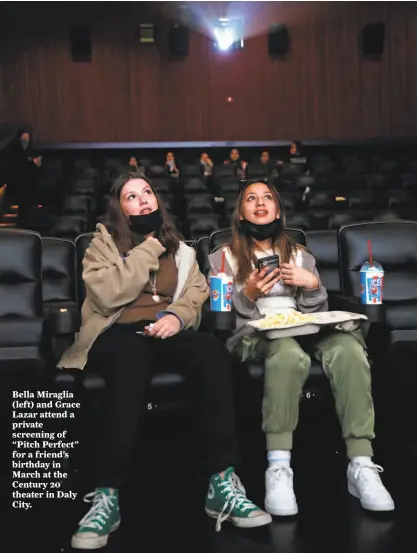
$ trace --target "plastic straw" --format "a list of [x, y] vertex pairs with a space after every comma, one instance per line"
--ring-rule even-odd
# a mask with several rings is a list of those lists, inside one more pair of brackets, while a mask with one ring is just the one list
[[372, 247], [371, 240], [368, 240], [368, 249], [370, 265], [372, 266], [373, 262], [372, 253]]
[[225, 271], [225, 252], [223, 249], [222, 256], [222, 260], [220, 273], [221, 271], [222, 275]]

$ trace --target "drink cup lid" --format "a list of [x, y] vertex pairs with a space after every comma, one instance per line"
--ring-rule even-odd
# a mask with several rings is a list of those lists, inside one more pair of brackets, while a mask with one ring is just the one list
[[377, 262], [373, 262], [372, 264], [368, 261], [362, 265], [361, 270], [366, 270], [370, 271], [374, 270], [383, 271], [383, 269], [381, 265]]

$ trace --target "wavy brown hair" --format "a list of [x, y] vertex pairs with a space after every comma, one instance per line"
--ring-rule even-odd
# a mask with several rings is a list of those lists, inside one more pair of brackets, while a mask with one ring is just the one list
[[[238, 269], [236, 277], [236, 281], [241, 284], [245, 282], [253, 270], [252, 263], [257, 261], [254, 252], [254, 242], [251, 238], [243, 233], [240, 223], [240, 218], [242, 215], [242, 208], [245, 192], [250, 185], [258, 183], [255, 181], [252, 181], [245, 186], [240, 191], [232, 217], [232, 241], [230, 247], [231, 252], [237, 261], [237, 265]], [[278, 249], [280, 253], [280, 262], [285, 264], [289, 262], [294, 251], [298, 246], [285, 232], [275, 240], [273, 245], [274, 249]], [[282, 202], [278, 193], [274, 186], [269, 181], [260, 180], [258, 182], [266, 185], [270, 191], [280, 214], [280, 215], [285, 230], [286, 220], [285, 213]]]
[[136, 179], [141, 179], [147, 182], [151, 188], [157, 200], [159, 210], [163, 221], [160, 230], [154, 235], [166, 249], [167, 253], [175, 254], [183, 237], [177, 229], [171, 216], [168, 212], [161, 198], [154, 188], [151, 182], [146, 176], [141, 173], [132, 171], [123, 174], [116, 178], [112, 186], [106, 217], [106, 225], [116, 245], [121, 253], [125, 253], [131, 249], [135, 245], [127, 216], [123, 213], [120, 203], [120, 194], [124, 185], [131, 180]]

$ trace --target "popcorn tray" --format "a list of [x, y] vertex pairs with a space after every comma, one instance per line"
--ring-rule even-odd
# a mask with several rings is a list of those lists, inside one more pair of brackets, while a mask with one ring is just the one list
[[366, 316], [362, 314], [340, 311], [330, 311], [307, 314], [303, 314], [294, 310], [278, 313], [269, 312], [265, 314], [264, 318], [246, 323], [257, 331], [265, 333], [265, 336], [269, 339], [284, 337], [298, 336], [318, 333], [323, 326], [331, 326], [338, 330], [348, 332], [354, 330], [359, 327], [362, 320], [368, 320]]

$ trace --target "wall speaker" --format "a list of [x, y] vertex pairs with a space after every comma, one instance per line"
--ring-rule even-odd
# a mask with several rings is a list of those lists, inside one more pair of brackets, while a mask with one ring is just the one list
[[288, 29], [286, 25], [277, 24], [271, 26], [269, 30], [268, 39], [268, 51], [270, 56], [282, 56], [286, 55], [289, 51], [290, 47], [290, 37]]
[[72, 60], [75, 62], [87, 62], [91, 61], [92, 51], [92, 43], [90, 33], [90, 27], [83, 25], [77, 25], [71, 29], [70, 34], [70, 39]]
[[187, 56], [189, 52], [189, 28], [184, 26], [175, 24], [171, 27], [170, 32], [169, 45], [170, 43], [170, 54], [174, 56], [183, 57]]
[[385, 34], [385, 23], [370, 23], [365, 25], [362, 31], [362, 50], [363, 56], [368, 57], [374, 57], [381, 56], [384, 50]]

